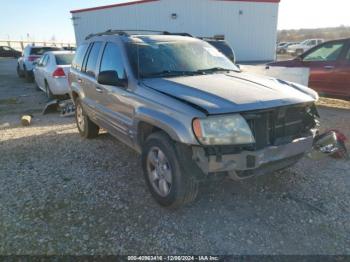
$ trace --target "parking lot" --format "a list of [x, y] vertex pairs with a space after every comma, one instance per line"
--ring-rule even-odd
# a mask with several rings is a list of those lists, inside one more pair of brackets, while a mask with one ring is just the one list
[[[0, 58], [0, 254], [102, 254], [259, 254], [350, 254], [350, 161], [328, 158], [318, 161], [304, 159], [294, 167], [278, 173], [241, 182], [235, 182], [227, 179], [202, 186], [197, 202], [178, 210], [169, 211], [156, 204], [146, 187], [142, 174], [138, 155], [106, 133], [93, 140], [84, 140], [79, 136], [73, 118], [63, 118], [58, 114], [42, 115], [41, 111], [47, 101], [44, 93], [35, 90], [34, 84], [26, 83], [15, 74], [16, 60]], [[319, 110], [322, 118], [322, 130], [337, 128], [350, 137], [350, 102], [322, 99]], [[24, 114], [34, 115], [32, 125], [24, 128], [20, 124], [20, 117]]]

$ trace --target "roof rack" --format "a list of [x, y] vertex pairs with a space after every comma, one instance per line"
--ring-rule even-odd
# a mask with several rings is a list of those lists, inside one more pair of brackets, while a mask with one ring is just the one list
[[139, 32], [156, 33], [164, 35], [172, 35], [185, 36], [192, 37], [192, 35], [187, 33], [172, 33], [167, 31], [151, 30], [139, 30], [135, 29], [129, 30], [113, 30], [111, 29], [104, 32], [92, 34], [90, 34], [84, 39], [87, 40], [95, 36], [112, 35], [119, 35], [123, 36], [138, 35], [136, 34], [130, 34], [127, 32]]
[[223, 35], [215, 35], [211, 37], [198, 37], [199, 39], [206, 40], [225, 40], [225, 36]]

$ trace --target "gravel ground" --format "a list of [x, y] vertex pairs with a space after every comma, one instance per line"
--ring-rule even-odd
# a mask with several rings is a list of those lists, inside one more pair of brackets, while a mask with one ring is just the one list
[[[101, 254], [276, 254], [350, 254], [350, 162], [343, 160], [324, 159], [319, 161], [304, 159], [294, 167], [278, 173], [241, 182], [223, 180], [203, 186], [196, 202], [177, 211], [169, 211], [160, 207], [154, 202], [146, 188], [142, 175], [138, 155], [107, 134], [102, 134], [96, 139], [87, 141], [80, 138], [72, 118], [62, 118], [57, 114], [43, 116], [39, 113], [46, 101], [45, 96], [34, 90], [33, 84], [25, 84], [14, 75], [15, 61], [2, 59], [0, 66], [0, 255], [21, 254]], [[320, 111], [323, 121], [323, 129], [338, 128], [350, 137], [350, 110], [321, 107]], [[32, 126], [26, 128], [19, 125], [19, 116], [26, 111], [34, 115]]]

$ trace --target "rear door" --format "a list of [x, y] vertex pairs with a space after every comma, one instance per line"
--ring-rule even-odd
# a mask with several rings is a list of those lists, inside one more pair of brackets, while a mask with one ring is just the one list
[[45, 89], [44, 78], [44, 66], [47, 64], [48, 56], [47, 54], [44, 54], [40, 59], [37, 66], [35, 67], [34, 72], [35, 79], [38, 85], [41, 89]]
[[[83, 90], [83, 75], [82, 71], [85, 58], [87, 54], [89, 48], [89, 44], [85, 42], [85, 44], [80, 45], [77, 49], [76, 53], [72, 62], [71, 71], [71, 73], [69, 73], [69, 77], [72, 88], [74, 88], [79, 91]], [[81, 93], [81, 97], [84, 101], [84, 95], [82, 94]]]
[[317, 91], [321, 93], [332, 93], [332, 82], [334, 78], [335, 72], [339, 62], [339, 58], [343, 52], [346, 46], [344, 41], [334, 41], [332, 42], [325, 43], [311, 50], [305, 54], [302, 58], [302, 62], [303, 66], [310, 68], [310, 73], [309, 86]]
[[84, 95], [84, 102], [89, 106], [92, 111], [93, 115], [91, 115], [92, 119], [98, 122], [102, 119], [101, 112], [98, 102], [98, 96], [96, 88], [97, 82], [97, 78], [99, 67], [100, 54], [102, 50], [103, 42], [94, 42], [90, 45], [88, 53], [83, 64], [82, 73], [80, 80], [82, 83], [81, 85], [83, 89]]

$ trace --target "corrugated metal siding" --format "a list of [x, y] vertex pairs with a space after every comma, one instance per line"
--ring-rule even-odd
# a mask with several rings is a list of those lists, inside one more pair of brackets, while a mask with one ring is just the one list
[[[163, 0], [158, 2], [151, 2], [138, 5], [134, 5], [77, 13], [73, 13], [77, 43], [83, 41], [85, 37], [91, 33], [101, 32], [110, 29], [144, 29], [165, 30], [173, 32], [187, 32], [197, 36], [211, 36], [219, 34], [225, 35], [226, 40], [230, 43], [235, 50], [238, 61], [256, 61], [273, 60], [275, 57], [277, 30], [278, 3], [258, 3], [204, 0]], [[170, 18], [172, 13], [176, 13], [179, 17], [175, 19]]]

